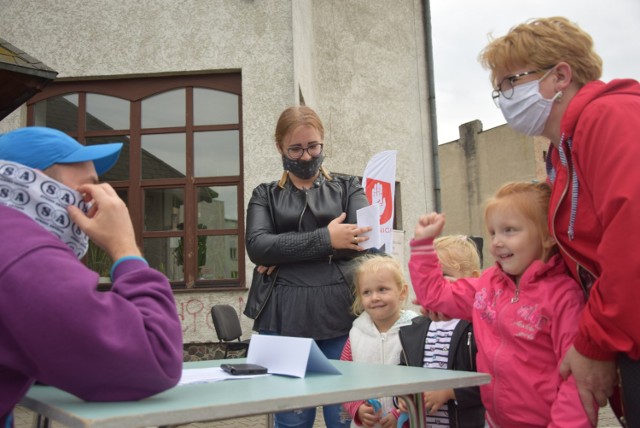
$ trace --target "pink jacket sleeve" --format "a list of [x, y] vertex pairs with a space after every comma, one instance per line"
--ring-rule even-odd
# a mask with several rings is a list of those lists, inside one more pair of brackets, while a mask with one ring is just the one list
[[[362, 400], [343, 403], [343, 407], [350, 415], [356, 425], [362, 426], [362, 423], [357, 416], [357, 412], [359, 408], [366, 401]], [[340, 360], [345, 361], [353, 361], [352, 356], [350, 341], [350, 339], [347, 339], [346, 343], [341, 355]]]
[[433, 246], [433, 238], [419, 240], [411, 240], [411, 255], [409, 263], [409, 270], [413, 287], [419, 304], [427, 309], [434, 310], [445, 314], [450, 317], [471, 320], [476, 290], [477, 278], [460, 279], [452, 283], [444, 278], [438, 259]]

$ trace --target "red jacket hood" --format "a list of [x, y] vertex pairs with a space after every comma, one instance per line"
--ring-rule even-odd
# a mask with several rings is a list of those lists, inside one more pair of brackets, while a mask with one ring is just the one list
[[567, 136], [573, 135], [577, 123], [581, 114], [588, 104], [605, 96], [615, 94], [619, 94], [640, 95], [640, 87], [637, 81], [632, 79], [617, 79], [606, 83], [599, 80], [590, 82], [581, 88], [571, 101], [567, 110], [562, 117], [561, 126], [562, 133]]

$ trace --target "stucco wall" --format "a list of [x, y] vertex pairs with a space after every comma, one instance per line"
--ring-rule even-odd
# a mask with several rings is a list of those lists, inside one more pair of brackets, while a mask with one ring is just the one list
[[[0, 0], [0, 26], [2, 37], [58, 72], [58, 80], [189, 73], [213, 71], [242, 71], [242, 81], [245, 207], [255, 186], [262, 182], [279, 179], [282, 170], [280, 157], [274, 147], [273, 132], [278, 115], [285, 107], [297, 104], [301, 92], [307, 104], [317, 109], [326, 125], [326, 164], [331, 171], [361, 175], [369, 158], [378, 151], [398, 149], [397, 179], [402, 183], [402, 222], [406, 229], [412, 229], [418, 215], [432, 205], [428, 118], [421, 1], [417, 0], [350, 0], [267, 0], [142, 0], [134, 2], [115, 0]], [[216, 340], [208, 311], [213, 303], [228, 302], [241, 311], [247, 292], [177, 293], [178, 310], [182, 317], [185, 343]], [[26, 111], [22, 108], [0, 122], [0, 130], [6, 131], [26, 124]], [[251, 321], [242, 316], [244, 335], [250, 335]], [[247, 278], [250, 283], [252, 265], [247, 258]]]
[[433, 205], [428, 111], [427, 107], [423, 17], [421, 1], [415, 0], [351, 0], [347, 1], [317, 1], [313, 3], [315, 37], [318, 42], [316, 64], [320, 97], [319, 109], [327, 123], [330, 157], [328, 165], [334, 171], [362, 174], [369, 159], [377, 152], [394, 149], [398, 151], [396, 177], [402, 188], [402, 229], [412, 231], [417, 217]]

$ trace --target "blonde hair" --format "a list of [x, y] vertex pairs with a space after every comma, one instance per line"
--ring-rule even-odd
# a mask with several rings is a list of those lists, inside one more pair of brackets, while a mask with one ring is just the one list
[[562, 17], [549, 17], [529, 20], [511, 28], [506, 35], [492, 40], [479, 55], [479, 60], [484, 68], [491, 70], [491, 80], [494, 87], [498, 85], [496, 72], [526, 65], [531, 65], [541, 70], [550, 69], [560, 62], [565, 62], [570, 65], [573, 73], [573, 79], [580, 87], [589, 82], [600, 78], [602, 73], [602, 58], [595, 52], [592, 37], [566, 18]]
[[277, 145], [282, 150], [284, 138], [294, 130], [301, 126], [310, 126], [316, 129], [320, 135], [321, 139], [324, 140], [324, 128], [321, 120], [315, 111], [309, 107], [305, 106], [296, 106], [285, 109], [281, 114], [277, 123], [274, 137]]
[[434, 240], [434, 247], [441, 265], [459, 273], [458, 278], [478, 276], [481, 269], [480, 259], [478, 249], [473, 241], [464, 235], [446, 235], [438, 238]]
[[352, 311], [356, 316], [361, 314], [364, 310], [359, 291], [361, 275], [366, 272], [376, 274], [382, 271], [386, 271], [391, 273], [395, 283], [401, 292], [408, 288], [401, 265], [395, 258], [384, 255], [368, 255], [359, 257], [359, 262], [354, 271], [354, 285], [353, 289], [354, 301], [352, 305]]
[[546, 261], [556, 249], [556, 244], [547, 249], [545, 243], [550, 238], [550, 234], [548, 226], [548, 211], [551, 189], [547, 183], [541, 182], [511, 182], [505, 184], [499, 188], [492, 198], [488, 199], [486, 204], [484, 216], [485, 220], [485, 226], [487, 226], [487, 220], [494, 212], [508, 208], [512, 208], [518, 211], [526, 218], [533, 223], [534, 227], [538, 230], [540, 238], [540, 245], [544, 249], [542, 259]]

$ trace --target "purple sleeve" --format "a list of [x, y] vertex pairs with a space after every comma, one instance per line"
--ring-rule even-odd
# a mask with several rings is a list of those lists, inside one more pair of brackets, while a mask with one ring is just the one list
[[9, 254], [5, 249], [1, 250], [0, 282], [3, 286], [0, 301], [4, 326], [0, 329], [10, 333], [3, 339], [11, 348], [6, 364], [16, 371], [67, 391], [85, 400], [102, 401], [136, 400], [165, 390], [175, 385], [180, 378], [182, 365], [182, 330], [175, 303], [167, 278], [139, 260], [125, 260], [115, 270], [112, 291], [97, 292], [98, 275], [80, 263], [60, 241], [40, 237], [28, 245], [21, 245], [18, 251]]

